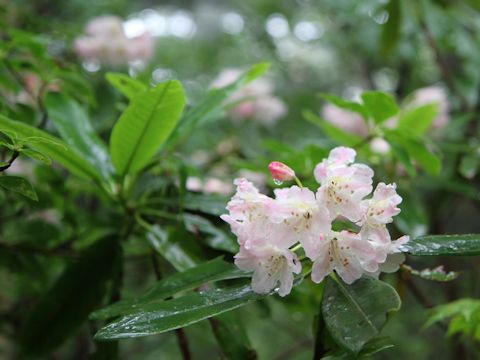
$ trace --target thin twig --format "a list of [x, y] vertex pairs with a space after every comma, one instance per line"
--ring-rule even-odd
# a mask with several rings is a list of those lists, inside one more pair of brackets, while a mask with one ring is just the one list
[[8, 161], [6, 165], [2, 166], [0, 166], [0, 172], [2, 172], [10, 168], [13, 163], [18, 157], [20, 153], [17, 151], [13, 151], [11, 158]]

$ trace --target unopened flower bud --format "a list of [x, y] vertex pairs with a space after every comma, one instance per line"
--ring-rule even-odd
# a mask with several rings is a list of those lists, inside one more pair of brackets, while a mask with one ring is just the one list
[[269, 170], [274, 180], [274, 181], [279, 182], [287, 181], [295, 179], [295, 171], [283, 163], [275, 161], [269, 164]]

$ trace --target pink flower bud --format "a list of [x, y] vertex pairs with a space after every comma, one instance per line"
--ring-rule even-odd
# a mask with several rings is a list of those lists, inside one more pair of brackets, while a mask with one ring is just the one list
[[283, 163], [274, 161], [269, 164], [269, 171], [271, 172], [272, 176], [275, 181], [280, 182], [292, 180], [295, 178], [295, 172], [289, 167]]

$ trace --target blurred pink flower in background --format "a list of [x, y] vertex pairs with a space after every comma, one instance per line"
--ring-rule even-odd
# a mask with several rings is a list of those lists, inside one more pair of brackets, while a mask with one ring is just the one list
[[327, 103], [322, 110], [322, 115], [325, 120], [335, 126], [349, 133], [355, 134], [361, 136], [368, 136], [368, 127], [364, 119], [360, 115], [350, 111], [341, 108], [331, 103]]
[[152, 57], [154, 49], [154, 39], [147, 31], [137, 37], [129, 38], [125, 35], [122, 19], [115, 16], [101, 16], [91, 20], [85, 27], [86, 36], [77, 37], [74, 45], [76, 53], [79, 57], [85, 60], [97, 60], [112, 65], [117, 65], [138, 60], [147, 61]]
[[449, 118], [449, 105], [447, 95], [445, 91], [442, 87], [438, 86], [430, 86], [428, 87], [420, 88], [413, 93], [413, 100], [406, 106], [413, 108], [417, 107], [431, 103], [438, 103], [439, 107], [437, 116], [434, 120], [432, 124], [432, 129], [439, 129], [443, 127], [448, 124]]
[[[235, 120], [254, 119], [265, 125], [274, 125], [279, 119], [287, 114], [287, 108], [284, 102], [273, 94], [273, 84], [267, 79], [263, 78], [259, 78], [243, 86], [232, 95], [231, 95], [226, 104], [231, 106], [228, 111], [229, 116]], [[231, 84], [237, 80], [243, 72], [238, 69], [225, 69], [219, 75], [211, 84], [211, 88], [222, 88]]]

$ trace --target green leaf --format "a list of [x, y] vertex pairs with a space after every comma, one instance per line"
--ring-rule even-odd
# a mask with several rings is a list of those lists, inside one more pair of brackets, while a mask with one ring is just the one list
[[246, 333], [243, 327], [241, 319], [236, 312], [232, 311], [230, 312], [224, 313], [214, 318], [210, 318], [210, 323], [215, 337], [222, 350], [223, 353], [227, 359], [236, 360], [252, 360], [257, 359], [257, 355], [254, 349], [252, 348]]
[[121, 301], [99, 310], [95, 311], [90, 317], [94, 319], [106, 319], [135, 312], [142, 308], [144, 305], [155, 302], [159, 302], [178, 293], [194, 289], [204, 284], [217, 281], [251, 276], [251, 275], [238, 269], [234, 265], [227, 263], [220, 258], [217, 258], [175, 274], [160, 281], [139, 298], [135, 299]]
[[183, 327], [237, 308], [266, 296], [252, 292], [250, 285], [242, 286], [224, 289], [217, 289], [196, 293], [190, 293], [181, 297], [157, 303], [145, 305], [142, 309], [135, 313], [123, 317], [109, 324], [101, 329], [95, 336], [95, 340], [109, 340], [153, 335]]
[[372, 117], [374, 119], [375, 123], [379, 124], [392, 117], [396, 115], [399, 111], [399, 109], [394, 98], [389, 94], [384, 92], [378, 91], [370, 91], [362, 93], [361, 97], [368, 112]]
[[403, 250], [406, 251], [412, 255], [421, 256], [437, 256], [442, 255], [461, 256], [473, 256], [480, 255], [480, 234], [463, 234], [461, 235], [429, 235], [416, 238], [411, 240], [403, 246]]
[[22, 154], [28, 156], [28, 157], [41, 162], [47, 165], [51, 165], [52, 164], [52, 160], [47, 156], [41, 152], [31, 149], [30, 149], [23, 148], [19, 150]]
[[408, 110], [403, 113], [400, 117], [398, 125], [398, 129], [402, 130], [402, 131], [411, 133], [416, 136], [422, 137], [430, 127], [432, 123], [438, 115], [439, 109], [439, 103], [431, 103]]
[[131, 101], [135, 97], [140, 94], [146, 91], [148, 88], [145, 84], [135, 79], [134, 79], [127, 75], [122, 73], [116, 73], [110, 72], [106, 74], [106, 78], [109, 83], [121, 93]]
[[341, 108], [358, 114], [366, 121], [368, 120], [368, 110], [361, 104], [357, 102], [345, 100], [345, 99], [329, 94], [324, 93], [320, 93], [319, 96], [323, 99], [331, 103], [336, 106]]
[[39, 201], [36, 193], [29, 181], [21, 177], [15, 176], [10, 176], [4, 175], [0, 177], [0, 187], [10, 191], [16, 192], [34, 201]]
[[199, 211], [208, 214], [218, 216], [226, 213], [226, 206], [229, 198], [224, 196], [218, 195], [207, 195], [201, 194], [187, 193], [184, 198], [184, 208], [193, 211]]
[[61, 93], [54, 93], [50, 92], [45, 99], [45, 104], [48, 110], [49, 118], [55, 126], [63, 139], [75, 151], [97, 169], [106, 181], [111, 181], [111, 176], [113, 169], [106, 145], [98, 136], [90, 123], [87, 112], [74, 100]]
[[109, 282], [117, 272], [121, 255], [117, 237], [107, 237], [91, 245], [76, 262], [68, 266], [60, 277], [55, 283], [38, 301], [27, 315], [19, 335], [21, 345], [25, 353], [40, 356], [49, 352], [62, 344], [88, 319], [88, 315], [99, 305], [107, 292]]
[[429, 269], [429, 268], [421, 270], [416, 270], [406, 265], [402, 265], [402, 269], [404, 269], [408, 271], [412, 274], [420, 277], [427, 280], [433, 281], [446, 282], [454, 280], [459, 276], [458, 272], [451, 271], [447, 272], [444, 270], [443, 265], [437, 267], [433, 269]]
[[70, 149], [68, 145], [59, 139], [43, 131], [22, 123], [12, 120], [0, 115], [0, 129], [10, 131], [20, 138], [29, 140], [28, 143], [30, 147], [44, 154], [62, 165], [76, 175], [85, 179], [94, 179], [100, 181], [104, 181], [99, 172], [90, 164]]
[[332, 337], [338, 344], [355, 353], [359, 352], [367, 342], [378, 336], [387, 319], [386, 315], [390, 312], [399, 310], [401, 303], [400, 299], [393, 287], [381, 281], [371, 278], [362, 278], [358, 280], [351, 285], [347, 285], [339, 279], [328, 278], [322, 302], [322, 313], [327, 328]]
[[382, 25], [382, 30], [380, 40], [380, 47], [382, 52], [386, 54], [391, 54], [396, 49], [400, 35], [402, 16], [401, 8], [400, 4], [400, 0], [390, 0], [384, 9], [388, 12], [388, 19], [386, 23]]
[[[399, 147], [403, 148], [403, 150], [407, 152], [410, 160], [414, 160], [428, 173], [435, 176], [440, 174], [442, 166], [440, 159], [434, 154], [422, 143], [416, 139], [406, 136], [407, 135], [397, 130], [385, 131], [386, 137], [392, 145], [396, 144], [397, 148], [393, 149], [395, 154], [399, 156]], [[406, 166], [408, 160], [399, 158]]]
[[447, 334], [449, 336], [459, 333], [475, 338], [476, 340], [480, 340], [480, 300], [468, 298], [464, 298], [453, 302], [435, 307], [430, 313], [429, 318], [424, 326], [426, 328], [438, 322], [451, 318]]
[[193, 267], [201, 262], [200, 256], [198, 254], [198, 244], [193, 241], [190, 234], [181, 228], [175, 229], [171, 228], [166, 231], [162, 229], [157, 225], [153, 225], [150, 231], [147, 235], [147, 239], [154, 249], [160, 254], [178, 271], [182, 271]]
[[234, 82], [226, 87], [219, 89], [211, 89], [205, 98], [187, 111], [180, 122], [171, 139], [171, 143], [175, 143], [190, 133], [194, 129], [199, 126], [208, 119], [211, 114], [224, 106], [225, 102], [233, 93], [246, 84], [265, 74], [271, 65], [267, 63], [260, 63], [254, 65]]
[[183, 216], [186, 228], [193, 233], [201, 232], [208, 235], [205, 238], [206, 242], [211, 248], [219, 250], [226, 251], [232, 253], [237, 253], [239, 247], [237, 241], [220, 229], [212, 224], [211, 222], [204, 218], [196, 215], [186, 214]]
[[362, 142], [363, 138], [353, 134], [348, 133], [324, 120], [309, 110], [305, 110], [303, 113], [304, 118], [311, 123], [316, 125], [320, 127], [326, 135], [336, 142], [341, 145], [349, 146], [353, 146], [357, 145]]
[[477, 154], [470, 154], [465, 156], [464, 156], [461, 161], [459, 168], [460, 173], [466, 178], [471, 180], [475, 177], [478, 172], [478, 171], [480, 164], [480, 156]]
[[185, 96], [183, 88], [180, 82], [173, 80], [161, 84], [140, 94], [133, 99], [114, 127], [110, 141], [110, 149], [113, 162], [118, 173], [123, 176], [139, 171], [149, 163], [152, 158], [172, 132], [178, 121], [185, 105]]

